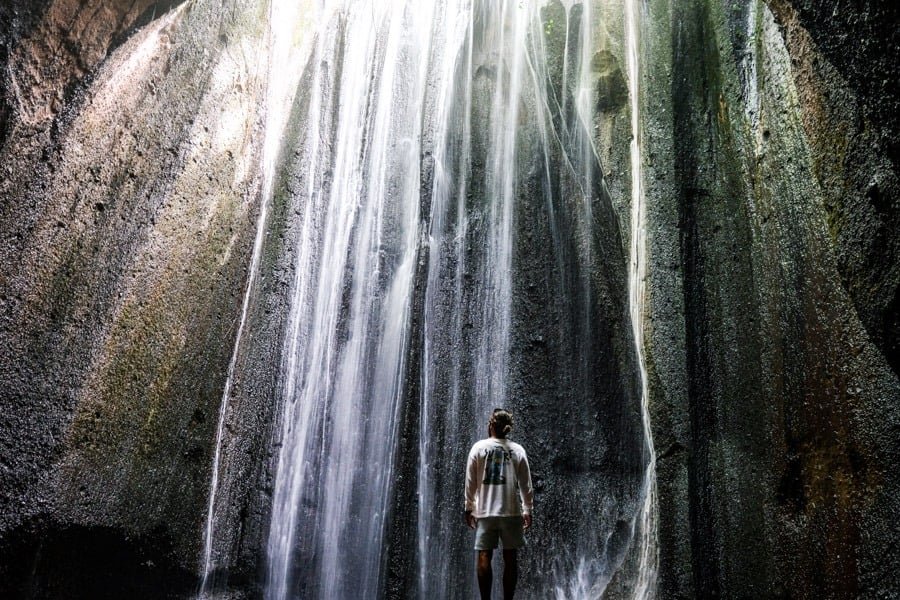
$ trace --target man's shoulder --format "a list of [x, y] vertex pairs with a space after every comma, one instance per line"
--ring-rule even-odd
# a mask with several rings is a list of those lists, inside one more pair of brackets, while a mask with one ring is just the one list
[[491, 445], [491, 438], [485, 438], [474, 443], [471, 448], [470, 453], [476, 452], [481, 449], [487, 446]]
[[523, 446], [513, 441], [508, 442], [509, 447], [512, 452], [520, 454], [524, 456], [526, 454], [525, 450]]
[[492, 447], [498, 444], [496, 438], [487, 437], [480, 440], [475, 443], [472, 447]]
[[508, 439], [502, 440], [488, 437], [480, 440], [474, 443], [471, 448], [470, 453], [478, 452], [483, 449], [491, 449], [497, 446], [505, 447], [509, 450], [524, 455], [525, 453], [523, 446]]

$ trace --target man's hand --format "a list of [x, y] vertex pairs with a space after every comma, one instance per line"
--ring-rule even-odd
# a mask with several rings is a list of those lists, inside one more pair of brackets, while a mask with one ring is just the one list
[[532, 515], [530, 514], [527, 514], [523, 515], [523, 530], [527, 530], [531, 527], [532, 523]]
[[476, 528], [477, 520], [472, 514], [472, 511], [465, 511], [465, 521], [469, 528], [474, 529]]

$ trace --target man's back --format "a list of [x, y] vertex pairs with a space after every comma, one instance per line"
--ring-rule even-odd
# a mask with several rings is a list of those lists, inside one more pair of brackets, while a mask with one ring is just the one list
[[523, 446], [504, 438], [490, 437], [475, 443], [469, 453], [466, 474], [466, 510], [470, 510], [476, 518], [495, 516], [518, 516], [531, 513], [533, 495], [530, 471], [526, 454]]
[[482, 600], [490, 600], [492, 580], [491, 561], [494, 549], [502, 542], [504, 566], [503, 579], [504, 599], [513, 599], [518, 576], [517, 551], [525, 546], [524, 530], [530, 527], [532, 522], [533, 492], [529, 465], [523, 446], [506, 439], [513, 426], [512, 414], [507, 410], [499, 408], [494, 410], [488, 423], [488, 433], [490, 437], [475, 443], [469, 453], [466, 468], [465, 501], [465, 519], [468, 526], [476, 530], [474, 549], [478, 552], [477, 571], [479, 589]]

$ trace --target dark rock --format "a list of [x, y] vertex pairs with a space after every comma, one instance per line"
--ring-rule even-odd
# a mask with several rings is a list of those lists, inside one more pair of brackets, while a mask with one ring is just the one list
[[866, 107], [866, 77], [881, 78], [882, 58], [865, 65], [871, 47], [838, 43], [839, 36], [879, 38], [873, 44], [885, 51], [891, 35], [855, 21], [891, 10], [879, 7], [780, 2], [734, 6], [696, 0], [685, 2], [650, 2], [645, 37], [646, 151], [657, 158], [647, 164], [650, 273], [649, 369], [659, 497], [660, 597], [705, 597], [880, 598], [896, 587], [898, 520], [897, 486], [888, 474], [900, 458], [900, 446], [894, 433], [900, 418], [900, 391], [889, 324], [896, 319], [897, 251], [900, 228], [894, 222], [897, 193], [893, 161], [877, 131], [892, 128], [891, 120]]
[[626, 81], [617, 58], [609, 50], [602, 50], [594, 54], [591, 63], [591, 69], [597, 76], [597, 102], [596, 107], [599, 112], [614, 112], [623, 108], [628, 101], [629, 93]]

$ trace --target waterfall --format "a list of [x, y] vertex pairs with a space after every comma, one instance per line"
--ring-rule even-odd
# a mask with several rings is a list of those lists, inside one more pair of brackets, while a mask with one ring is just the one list
[[640, 0], [626, 0], [626, 37], [632, 136], [630, 147], [632, 204], [631, 221], [632, 228], [629, 264], [629, 301], [636, 351], [641, 377], [641, 412], [648, 460], [642, 491], [643, 502], [636, 520], [636, 542], [639, 550], [637, 578], [633, 594], [635, 600], [651, 599], [654, 593], [657, 563], [656, 530], [656, 463], [648, 405], [649, 398], [648, 379], [644, 351], [643, 327], [645, 314], [647, 263], [647, 250], [641, 145], [642, 137], [641, 123], [640, 50]]
[[[507, 405], [512, 283], [511, 278], [513, 211], [516, 189], [516, 139], [524, 73], [526, 33], [535, 16], [531, 4], [501, 2], [473, 5], [467, 3], [448, 4], [450, 39], [442, 59], [441, 87], [435, 103], [435, 125], [427, 284], [424, 305], [420, 457], [418, 477], [419, 597], [444, 598], [454, 591], [446, 582], [454, 579], [453, 572], [468, 567], [448, 559], [448, 543], [458, 530], [458, 498], [461, 485], [457, 477], [442, 477], [465, 463], [465, 441], [473, 439], [475, 422], [464, 423], [461, 415], [478, 415], [478, 426], [493, 407]], [[473, 161], [483, 168], [484, 176], [473, 182]], [[473, 290], [466, 282], [474, 278], [482, 285]], [[483, 102], [472, 96], [487, 91]], [[472, 130], [475, 114], [483, 119]], [[490, 149], [485, 154], [472, 145]], [[475, 89], [481, 84], [490, 90]], [[472, 338], [470, 331], [481, 332]]]
[[[629, 314], [628, 263], [593, 140], [594, 84], [591, 62], [597, 17], [589, 3], [553, 0], [342, 0], [318, 2], [311, 49], [285, 62], [300, 81], [275, 170], [290, 170], [291, 184], [274, 184], [267, 170], [264, 201], [288, 202], [292, 216], [290, 299], [281, 355], [280, 407], [264, 591], [267, 598], [381, 598], [389, 576], [421, 598], [466, 598], [474, 592], [470, 533], [460, 523], [463, 469], [468, 447], [483, 435], [491, 408], [504, 405], [519, 415], [519, 438], [531, 453], [538, 491], [538, 524], [528, 536], [536, 552], [524, 553], [520, 587], [525, 595], [549, 593], [559, 598], [598, 598], [622, 564], [637, 532], [651, 476], [639, 411], [645, 379], [633, 350], [640, 314]], [[204, 593], [214, 560], [215, 488], [228, 396], [227, 384], [220, 417], [204, 555]], [[385, 549], [404, 539], [396, 530], [410, 530], [415, 542], [400, 563], [414, 574], [390, 573]], [[273, 98], [287, 98], [282, 72], [272, 67]], [[412, 451], [399, 441], [414, 438], [412, 469], [397, 467]], [[280, 113], [274, 109], [266, 131], [280, 131]], [[561, 436], [576, 423], [577, 440]], [[259, 260], [260, 232], [251, 270]]]
[[263, 145], [263, 168], [260, 204], [247, 280], [243, 296], [241, 311], [218, 414], [210, 487], [204, 533], [201, 580], [198, 598], [202, 599], [210, 596], [213, 586], [212, 577], [216, 563], [213, 553], [216, 523], [215, 519], [223, 448], [224, 435], [236, 365], [244, 334], [250, 304], [257, 278], [265, 240], [269, 210], [280, 147], [286, 116], [286, 107], [290, 101], [297, 78], [276, 73], [277, 68], [303, 52], [294, 47], [291, 39], [292, 23], [296, 22], [298, 5], [289, 6], [284, 0], [273, 0], [269, 6], [267, 38], [267, 84], [265, 115], [265, 141]]
[[[310, 139], [305, 145], [307, 181], [286, 349], [282, 446], [278, 462], [269, 543], [267, 598], [286, 599], [298, 585], [303, 596], [328, 598], [377, 597], [380, 580], [382, 544], [390, 491], [409, 330], [411, 293], [419, 240], [421, 132], [430, 43], [435, 21], [427, 3], [352, 2], [326, 8], [312, 58], [313, 72], [309, 106]], [[295, 565], [304, 565], [302, 578], [292, 576]]]

